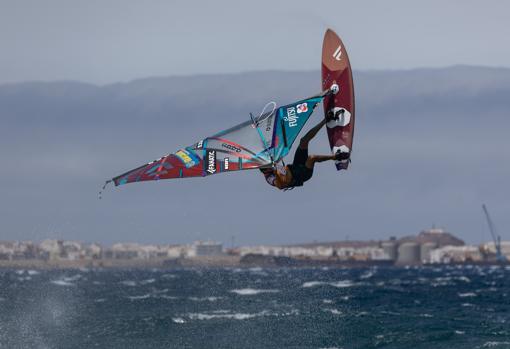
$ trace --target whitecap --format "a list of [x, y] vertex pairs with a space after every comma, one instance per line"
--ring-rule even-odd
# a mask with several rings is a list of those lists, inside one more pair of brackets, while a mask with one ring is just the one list
[[229, 292], [235, 293], [239, 295], [256, 295], [262, 293], [274, 293], [279, 292], [279, 290], [271, 289], [257, 289], [248, 288], [244, 289], [234, 289]]
[[474, 305], [470, 303], [462, 303], [461, 306], [466, 307], [473, 307]]
[[148, 294], [143, 294], [145, 295], [135, 296], [130, 296], [126, 297], [129, 298], [131, 300], [140, 300], [149, 298], [152, 295]]
[[454, 330], [455, 334], [461, 335], [465, 334], [465, 331], [455, 330], [455, 332]]
[[104, 298], [97, 298], [99, 299], [95, 299], [94, 302], [99, 303], [105, 302], [107, 300]]
[[343, 312], [337, 309], [333, 308], [327, 308], [323, 309], [323, 310], [331, 313], [335, 315], [342, 315], [343, 313]]
[[468, 283], [472, 282], [471, 281], [468, 277], [464, 276], [461, 276], [457, 278], [457, 280], [462, 281]]
[[68, 281], [64, 280], [52, 280], [51, 283], [52, 283], [59, 286], [74, 286], [76, 285]]
[[32, 275], [31, 276], [40, 274], [40, 272], [35, 270], [29, 270], [27, 271], [28, 275]]
[[458, 296], [462, 298], [471, 297], [476, 297], [477, 295], [477, 294], [472, 292], [468, 292], [466, 293], [458, 293]]
[[71, 282], [79, 280], [81, 277], [81, 275], [77, 274], [74, 275], [69, 277], [63, 277], [63, 280], [67, 282]]
[[332, 300], [328, 299], [323, 299], [322, 302], [326, 304], [331, 304], [334, 302]]
[[351, 287], [355, 285], [355, 284], [348, 280], [344, 280], [346, 281], [341, 281], [330, 283], [330, 285], [338, 288], [342, 288]]
[[302, 287], [305, 288], [328, 285], [333, 287], [340, 288], [345, 288], [355, 286], [355, 285], [352, 281], [348, 280], [344, 280], [342, 281], [332, 282], [312, 281], [307, 282], [303, 283]]
[[205, 320], [222, 319], [226, 319], [245, 320], [268, 315], [269, 314], [266, 310], [258, 313], [218, 313], [214, 314], [202, 313], [190, 313], [186, 315], [192, 320]]
[[189, 297], [190, 300], [197, 302], [203, 302], [205, 301], [214, 302], [222, 298], [223, 297], [216, 297], [210, 296], [212, 297]]
[[317, 281], [308, 281], [310, 282], [306, 282], [301, 286], [304, 288], [308, 288], [322, 285], [326, 284], [325, 282]]
[[508, 341], [501, 342], [495, 341], [490, 341], [485, 343], [484, 342], [483, 348], [491, 348], [495, 347], [504, 346], [510, 345], [510, 342]]
[[140, 284], [144, 285], [154, 283], [156, 281], [153, 277], [152, 279], [149, 279], [140, 281]]
[[185, 320], [182, 318], [178, 317], [176, 318], [172, 318], [172, 321], [175, 323], [181, 324], [185, 323]]
[[371, 271], [368, 271], [364, 273], [360, 276], [360, 279], [368, 279], [372, 277], [375, 273]]

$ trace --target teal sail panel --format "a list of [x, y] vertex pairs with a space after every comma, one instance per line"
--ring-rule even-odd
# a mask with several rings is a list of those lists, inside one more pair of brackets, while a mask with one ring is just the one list
[[298, 135], [312, 114], [317, 105], [322, 101], [323, 97], [322, 95], [313, 97], [280, 107], [276, 110], [276, 114], [272, 142], [272, 156], [274, 161], [278, 161], [287, 155]]

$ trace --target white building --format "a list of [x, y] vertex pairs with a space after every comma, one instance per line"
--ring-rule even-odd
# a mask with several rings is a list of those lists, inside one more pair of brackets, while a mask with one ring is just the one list
[[466, 262], [472, 261], [475, 262], [482, 261], [483, 257], [478, 247], [474, 246], [446, 246], [430, 251], [430, 263], [443, 263]]

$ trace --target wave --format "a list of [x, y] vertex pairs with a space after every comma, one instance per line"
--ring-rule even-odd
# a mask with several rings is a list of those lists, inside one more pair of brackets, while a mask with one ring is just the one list
[[187, 314], [190, 320], [205, 320], [222, 319], [226, 319], [245, 320], [268, 315], [268, 311], [263, 311], [258, 313], [218, 313], [214, 314], [204, 313], [193, 313]]
[[145, 295], [133, 296], [128, 296], [127, 298], [131, 300], [140, 300], [147, 299], [151, 297], [151, 294], [143, 294]]
[[234, 289], [229, 292], [234, 293], [240, 295], [255, 295], [263, 293], [273, 293], [280, 292], [279, 290], [273, 289], [258, 289], [247, 288], [243, 289]]
[[172, 318], [172, 321], [175, 323], [181, 324], [185, 323], [185, 320], [183, 318], [177, 317], [179, 318]]
[[55, 280], [49, 281], [52, 283], [59, 286], [67, 286], [67, 287], [71, 286], [75, 286], [75, 284], [65, 280], [61, 279], [59, 280]]
[[71, 282], [79, 280], [82, 276], [79, 274], [75, 274], [75, 275], [67, 277], [64, 277], [61, 279], [67, 282]]
[[182, 319], [186, 317], [190, 320], [212, 320], [217, 319], [240, 320], [246, 320], [255, 318], [260, 317], [272, 316], [276, 317], [298, 315], [299, 311], [295, 309], [288, 312], [277, 313], [279, 312], [272, 312], [268, 310], [264, 310], [260, 312], [254, 313], [235, 313], [228, 310], [217, 310], [212, 312], [204, 313], [189, 313], [177, 319]]
[[137, 285], [136, 281], [130, 280], [126, 280], [119, 282], [124, 285], [132, 287], [137, 286]]
[[304, 288], [308, 288], [320, 286], [330, 286], [338, 288], [345, 288], [349, 287], [356, 286], [356, 284], [349, 280], [345, 280], [341, 281], [333, 282], [311, 281], [303, 283], [302, 287]]
[[140, 281], [140, 284], [144, 285], [154, 283], [156, 280], [153, 278], [149, 279]]
[[168, 289], [167, 288], [163, 289], [158, 289], [154, 288], [152, 291], [153, 294], [158, 294], [167, 293], [168, 291]]
[[471, 297], [476, 297], [477, 295], [476, 293], [472, 292], [468, 292], [466, 293], [458, 293], [458, 296], [462, 298]]
[[485, 343], [484, 343], [482, 347], [485, 348], [492, 348], [502, 346], [508, 347], [506, 346], [510, 345], [510, 341], [505, 341], [501, 342], [495, 341], [489, 341]]
[[159, 295], [155, 297], [158, 298], [170, 300], [174, 300], [178, 299], [178, 297], [165, 295]]
[[216, 297], [213, 296], [209, 297], [189, 297], [189, 301], [190, 300], [197, 302], [202, 302], [206, 301], [213, 302], [217, 301], [223, 298], [224, 297]]
[[374, 271], [368, 271], [364, 273], [360, 276], [360, 279], [368, 279], [375, 275], [376, 272]]
[[333, 308], [324, 308], [323, 311], [326, 311], [332, 313], [334, 315], [342, 315], [343, 313], [343, 312], [337, 309]]

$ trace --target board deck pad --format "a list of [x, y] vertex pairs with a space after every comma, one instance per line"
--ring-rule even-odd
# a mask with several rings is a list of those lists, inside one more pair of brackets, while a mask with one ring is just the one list
[[[325, 115], [328, 111], [339, 112], [340, 118], [336, 121], [331, 121], [327, 123], [327, 130], [330, 147], [333, 153], [339, 151], [352, 153], [355, 119], [354, 90], [352, 72], [348, 56], [345, 48], [339, 36], [332, 30], [328, 29], [325, 34], [323, 43], [322, 56], [322, 91], [328, 90], [336, 83], [339, 87], [339, 92], [335, 94], [328, 96], [324, 99], [324, 109]], [[347, 169], [351, 159], [335, 162], [337, 170]]]

